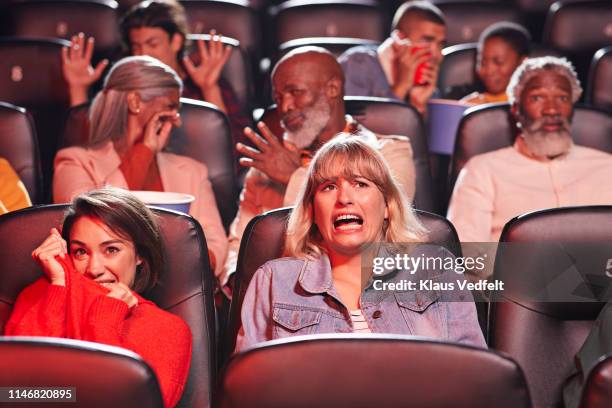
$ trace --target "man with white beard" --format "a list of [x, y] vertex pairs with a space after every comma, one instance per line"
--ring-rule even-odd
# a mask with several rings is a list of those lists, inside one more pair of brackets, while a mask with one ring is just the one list
[[361, 135], [378, 148], [410, 200], [414, 197], [415, 173], [410, 142], [407, 137], [377, 135], [366, 129], [345, 113], [344, 100], [344, 77], [341, 67], [331, 53], [321, 47], [301, 47], [285, 55], [275, 66], [272, 73], [273, 96], [285, 131], [282, 142], [261, 122], [257, 125], [262, 137], [249, 128], [245, 129], [245, 134], [254, 144], [256, 149], [237, 143], [237, 149], [244, 157], [239, 160], [241, 164], [250, 167], [241, 193], [238, 213], [230, 228], [229, 243], [229, 253], [223, 273], [218, 279], [224, 287], [229, 277], [235, 270], [240, 240], [249, 221], [254, 217], [266, 211], [294, 204], [297, 194], [305, 179], [307, 165], [318, 148], [341, 132]]
[[498, 242], [504, 224], [514, 217], [524, 213], [540, 209], [569, 206], [612, 204], [612, 187], [609, 181], [612, 170], [612, 154], [573, 144], [570, 129], [574, 103], [579, 99], [582, 90], [572, 65], [566, 59], [553, 57], [543, 57], [525, 60], [513, 74], [507, 89], [512, 114], [516, 121], [520, 132], [513, 146], [474, 156], [461, 171], [454, 189], [447, 215], [456, 228], [461, 242]]

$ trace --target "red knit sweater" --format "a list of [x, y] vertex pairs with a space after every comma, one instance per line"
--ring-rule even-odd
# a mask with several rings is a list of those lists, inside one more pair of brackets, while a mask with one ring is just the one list
[[131, 309], [123, 301], [106, 296], [107, 289], [73, 271], [67, 275], [67, 286], [51, 285], [45, 276], [24, 289], [19, 295], [5, 328], [5, 335], [49, 336], [84, 340], [122, 347], [137, 353], [152, 367], [158, 378], [165, 407], [174, 407], [181, 397], [188, 376], [191, 354], [192, 337], [188, 326], [178, 317], [159, 308], [153, 303], [137, 295], [138, 304]]

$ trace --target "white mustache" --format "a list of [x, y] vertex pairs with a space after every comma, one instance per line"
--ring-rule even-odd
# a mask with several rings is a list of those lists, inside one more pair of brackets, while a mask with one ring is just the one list
[[558, 116], [547, 117], [543, 117], [535, 120], [527, 126], [527, 131], [534, 132], [541, 131], [544, 126], [549, 125], [559, 125], [561, 129], [570, 132], [571, 125], [568, 119], [562, 116], [558, 115]]

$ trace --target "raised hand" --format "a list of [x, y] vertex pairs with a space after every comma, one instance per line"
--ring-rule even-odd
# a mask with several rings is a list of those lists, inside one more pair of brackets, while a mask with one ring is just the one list
[[300, 165], [300, 155], [297, 149], [288, 149], [269, 129], [263, 122], [259, 122], [257, 126], [263, 137], [263, 138], [256, 133], [249, 127], [245, 128], [244, 133], [253, 143], [257, 149], [249, 147], [241, 143], [237, 143], [236, 147], [237, 151], [247, 157], [240, 158], [240, 164], [247, 167], [254, 167], [266, 174], [269, 178], [279, 183], [286, 185], [289, 181], [292, 174]]
[[211, 40], [206, 44], [201, 38], [197, 42], [200, 63], [197, 67], [187, 55], [183, 58], [185, 69], [195, 84], [204, 92], [217, 85], [221, 72], [225, 64], [231, 55], [232, 49], [230, 45], [224, 46], [219, 35], [217, 35], [215, 30], [210, 31]]
[[87, 92], [89, 87], [100, 78], [104, 70], [108, 64], [108, 60], [103, 60], [94, 68], [91, 64], [94, 46], [94, 38], [90, 36], [87, 40], [82, 32], [75, 36], [73, 36], [70, 47], [63, 47], [61, 54], [63, 75], [69, 87], [71, 107], [87, 101]]
[[114, 298], [125, 302], [130, 309], [138, 304], [138, 300], [132, 291], [128, 286], [123, 283], [119, 282], [114, 282], [110, 283], [102, 283], [101, 285], [108, 289], [110, 292], [106, 296]]
[[173, 126], [180, 126], [180, 116], [177, 110], [167, 110], [158, 112], [151, 117], [145, 128], [145, 132], [143, 140], [143, 144], [144, 144], [155, 153], [159, 152], [166, 146]]
[[64, 259], [67, 254], [67, 243], [56, 228], [52, 228], [49, 235], [42, 244], [35, 249], [32, 253], [32, 257], [39, 265], [51, 283], [57, 285], [65, 286], [65, 272], [60, 263], [55, 259], [56, 255]]

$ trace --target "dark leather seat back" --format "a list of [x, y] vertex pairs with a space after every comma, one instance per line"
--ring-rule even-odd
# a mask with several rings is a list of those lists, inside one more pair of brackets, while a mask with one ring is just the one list
[[[252, 79], [250, 62], [240, 42], [232, 38], [226, 37], [222, 37], [222, 44], [232, 46], [232, 52], [230, 57], [223, 68], [221, 76], [231, 87], [236, 97], [236, 102], [239, 104], [243, 114], [249, 114], [254, 94], [254, 82]], [[194, 42], [200, 38], [206, 42], [210, 41], [210, 34], [190, 34], [187, 38]], [[199, 63], [199, 59], [196, 45], [194, 43], [193, 52], [190, 54], [197, 66]]]
[[274, 23], [276, 34], [275, 45], [272, 49], [278, 49], [278, 45], [294, 39], [308, 37], [345, 37], [369, 39], [376, 41], [383, 41], [388, 31], [388, 25], [386, 13], [377, 2], [369, 0], [325, 0], [314, 3], [308, 0], [290, 0], [280, 4], [275, 10]]
[[5, 158], [9, 162], [24, 184], [33, 203], [38, 203], [42, 202], [42, 178], [36, 133], [32, 119], [28, 113], [23, 109], [10, 104], [0, 102], [0, 157]]
[[11, 3], [7, 10], [11, 23], [4, 34], [18, 37], [41, 38], [60, 38], [68, 40], [79, 33], [95, 37], [95, 60], [99, 60], [102, 56], [111, 57], [118, 55], [120, 44], [120, 38], [118, 26], [117, 2], [112, 0], [26, 0]]
[[208, 34], [211, 29], [215, 29], [217, 33], [233, 38], [239, 41], [242, 48], [247, 51], [250, 55], [260, 55], [261, 51], [261, 32], [255, 11], [246, 1], [226, 0], [183, 0], [181, 3], [185, 9], [190, 30], [190, 33], [198, 34], [203, 33]]
[[[414, 202], [416, 208], [427, 211], [433, 211], [437, 209], [434, 198], [426, 135], [423, 122], [419, 113], [412, 107], [400, 102], [384, 98], [344, 96], [346, 113], [351, 115], [368, 129], [382, 135], [401, 135], [410, 137], [416, 174], [415, 198]], [[266, 109], [261, 119], [279, 138], [283, 133], [276, 105], [273, 105]]]
[[442, 93], [445, 98], [454, 99], [459, 99], [475, 90], [478, 84], [478, 78], [475, 71], [477, 50], [477, 43], [468, 43], [458, 44], [444, 48], [443, 53], [444, 57], [441, 64], [438, 79], [438, 88]]
[[534, 405], [540, 407], [557, 406], [561, 398], [562, 386], [574, 366], [574, 356], [582, 345], [603, 305], [599, 295], [610, 291], [609, 279], [606, 275], [606, 263], [609, 252], [609, 243], [612, 239], [612, 206], [593, 206], [589, 207], [569, 207], [538, 211], [517, 217], [508, 222], [503, 229], [496, 258], [493, 279], [504, 281], [504, 292], [496, 294], [491, 303], [489, 342], [490, 347], [508, 354], [518, 362], [525, 372]]
[[[479, 154], [513, 145], [515, 136], [515, 125], [510, 113], [509, 105], [505, 103], [476, 106], [468, 109], [461, 120], [457, 133], [453, 158], [450, 171], [450, 192], [460, 171], [471, 157]], [[600, 110], [584, 106], [575, 106], [571, 131], [574, 142], [578, 145], [589, 147], [612, 153], [612, 116]]]
[[[163, 403], [157, 379], [152, 369], [136, 354], [125, 349], [77, 340], [41, 337], [0, 337], [0, 358], [3, 368], [0, 372], [0, 383], [9, 384], [13, 387], [39, 387], [44, 384], [44, 388], [72, 387], [71, 393], [74, 402], [64, 402], [63, 404], [81, 408], [104, 408], [110, 406], [121, 408], [131, 407], [138, 400], [138, 407], [155, 408], [163, 408]], [[102, 392], [102, 390], [112, 390], [112, 392]]]
[[[161, 283], [143, 296], [155, 302], [159, 307], [179, 316], [189, 325], [193, 336], [192, 358], [189, 378], [179, 407], [197, 407], [209, 405], [216, 380], [216, 350], [215, 320], [213, 306], [213, 275], [209, 267], [209, 262], [205, 239], [199, 223], [189, 216], [166, 210], [154, 210], [158, 216], [165, 250], [166, 264], [160, 279]], [[48, 236], [50, 228], [61, 226], [66, 205], [52, 205], [25, 209], [13, 212], [0, 217], [0, 245], [3, 249], [0, 253], [0, 332], [4, 331], [4, 326], [9, 317], [13, 305], [20, 291], [41, 276], [41, 271], [31, 257], [31, 252]]]
[[314, 407], [327, 408], [344, 406], [349, 407], [412, 408], [433, 407], [484, 408], [493, 406], [501, 408], [532, 407], [522, 370], [512, 359], [492, 351], [408, 336], [342, 334], [301, 336], [262, 343], [235, 356], [229, 364], [222, 383], [222, 400], [220, 406], [224, 408], [247, 407]]
[[68, 101], [68, 89], [63, 79], [61, 64], [61, 47], [69, 46], [69, 42], [62, 40], [42, 40], [24, 39], [12, 37], [0, 38], [0, 52], [3, 57], [0, 61], [0, 100], [20, 106], [42, 105], [56, 103], [67, 107]]
[[476, 42], [482, 31], [495, 22], [504, 21], [508, 21], [522, 24], [522, 19], [520, 13], [512, 5], [505, 2], [489, 1], [461, 1], [439, 2], [436, 4], [443, 13], [447, 24], [447, 45], [453, 45], [463, 43]]
[[[233, 351], [237, 334], [241, 323], [240, 315], [243, 299], [251, 279], [259, 267], [269, 260], [280, 258], [283, 252], [286, 229], [291, 208], [285, 208], [267, 212], [252, 219], [247, 226], [242, 237], [236, 269], [236, 275], [230, 311], [227, 340], [230, 346], [228, 350]], [[447, 248], [457, 256], [461, 255], [461, 251], [457, 234], [454, 227], [447, 219], [432, 213], [417, 210], [417, 215], [429, 232], [428, 242], [438, 244]]]
[[304, 38], [299, 38], [282, 43], [279, 47], [279, 54], [282, 56], [295, 49], [304, 46], [316, 46], [325, 48], [337, 57], [339, 57], [343, 52], [352, 47], [361, 46], [376, 47], [380, 44], [378, 41], [360, 38], [338, 37], [308, 37]]
[[[182, 126], [173, 130], [167, 150], [177, 154], [188, 156], [205, 164], [208, 170], [208, 176], [212, 186], [219, 211], [224, 225], [227, 231], [237, 211], [238, 188], [234, 170], [234, 149], [227, 117], [213, 105], [205, 102], [185, 98], [181, 98], [181, 112]], [[88, 138], [88, 103], [70, 109], [66, 117], [63, 136], [62, 147], [66, 147], [74, 145], [86, 145]]]
[[579, 77], [583, 83], [586, 83], [589, 65], [595, 51], [610, 44], [610, 23], [612, 19], [612, 3], [606, 0], [589, 0], [585, 1], [559, 1], [552, 5], [549, 11], [544, 25], [543, 42], [547, 45], [558, 50], [572, 60], [576, 67]]
[[580, 406], [584, 408], [607, 408], [612, 406], [612, 356], [607, 356], [601, 359], [592, 369], [586, 380], [582, 392], [582, 396]]
[[367, 128], [376, 133], [386, 135], [401, 135], [409, 137], [413, 151], [413, 159], [415, 167], [416, 180], [414, 206], [419, 209], [433, 212], [437, 210], [437, 204], [434, 198], [433, 184], [429, 160], [429, 152], [427, 142], [427, 136], [421, 116], [414, 108], [406, 104], [391, 99], [368, 97], [345, 97], [346, 111]]
[[604, 110], [612, 115], [612, 87], [609, 86], [612, 81], [612, 45], [598, 50], [593, 57], [590, 69], [586, 92], [586, 102], [591, 105]]
[[34, 120], [43, 172], [45, 189], [50, 185], [53, 158], [57, 147], [58, 136], [61, 132], [62, 118], [68, 106], [68, 88], [63, 79], [61, 64], [61, 48], [70, 44], [63, 40], [39, 40], [19, 39], [12, 37], [0, 38], [0, 97], [0, 101], [6, 102], [26, 108]]

